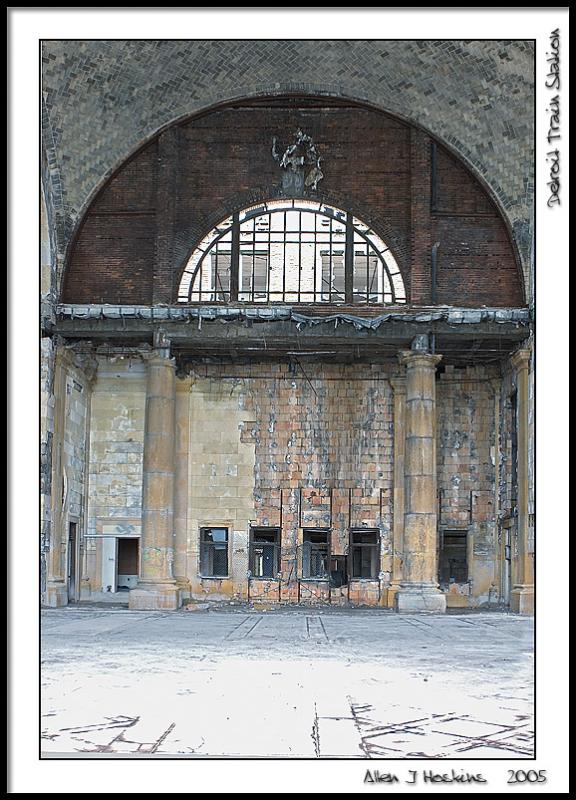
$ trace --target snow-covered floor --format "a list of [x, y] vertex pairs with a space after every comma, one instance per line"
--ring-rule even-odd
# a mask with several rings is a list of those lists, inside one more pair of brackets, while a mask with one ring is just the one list
[[42, 750], [45, 757], [61, 754], [175, 755], [196, 756], [386, 758], [527, 758], [533, 756], [533, 620], [505, 613], [448, 614], [444, 616], [398, 615], [382, 609], [285, 609], [262, 611], [245, 608], [188, 612], [138, 612], [120, 608], [70, 607], [43, 611], [42, 696]]

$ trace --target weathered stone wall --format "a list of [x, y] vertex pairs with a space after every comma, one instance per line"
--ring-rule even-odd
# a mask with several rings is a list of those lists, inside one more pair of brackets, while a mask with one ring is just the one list
[[[189, 387], [189, 450], [188, 571], [193, 596], [213, 595], [218, 596], [244, 596], [248, 559], [248, 532], [250, 523], [255, 517], [253, 489], [254, 485], [255, 451], [253, 443], [241, 439], [241, 431], [251, 416], [246, 407], [246, 394], [241, 380], [219, 380], [217, 373], [200, 375], [187, 380]], [[199, 547], [200, 529], [204, 526], [227, 526], [232, 541], [229, 551], [229, 580], [199, 577]]]
[[[40, 584], [42, 599], [45, 600], [47, 566], [46, 557], [50, 547], [51, 523], [52, 452], [54, 428], [54, 396], [53, 396], [55, 349], [53, 340], [48, 337], [42, 337], [40, 345], [40, 522], [41, 526], [40, 539], [40, 551], [41, 555], [40, 570], [41, 579]], [[41, 192], [40, 240], [41, 244], [40, 260], [40, 274], [42, 319], [52, 319], [55, 299], [56, 275], [56, 262], [45, 199], [45, 193]]]
[[52, 458], [54, 423], [54, 399], [53, 392], [54, 370], [54, 347], [52, 339], [44, 337], [41, 341], [40, 404], [40, 518], [41, 524], [40, 547], [41, 561], [40, 565], [41, 583], [41, 592], [43, 600], [46, 587], [46, 577], [47, 569], [46, 558], [50, 548], [51, 526], [51, 518]]
[[55, 344], [53, 340], [43, 340], [43, 355], [41, 397], [43, 446], [42, 481], [46, 489], [42, 503], [43, 549], [42, 569], [46, 576], [42, 591], [42, 601], [50, 605], [61, 605], [67, 596], [67, 567], [71, 555], [69, 551], [69, 531], [71, 523], [76, 523], [76, 594], [79, 594], [84, 549], [85, 505], [87, 478], [87, 457], [92, 371], [70, 348]]
[[89, 484], [86, 573], [92, 591], [101, 591], [102, 536], [139, 535], [141, 530], [142, 472], [146, 386], [146, 365], [141, 359], [113, 359], [100, 358], [93, 392], [90, 432]]
[[438, 377], [437, 392], [439, 528], [467, 530], [468, 536], [469, 583], [449, 587], [448, 605], [474, 605], [496, 601], [498, 588], [496, 570], [497, 551], [496, 506], [496, 470], [497, 428], [495, 396], [499, 389], [499, 369], [495, 367], [469, 367], [461, 369], [447, 367]]
[[[393, 484], [393, 395], [389, 379], [400, 372], [396, 365], [281, 364], [272, 362], [247, 365], [196, 365], [189, 377], [177, 381], [176, 491], [175, 520], [179, 579], [187, 580], [189, 596], [299, 602], [327, 602], [327, 587], [320, 582], [300, 582], [303, 528], [330, 529], [332, 554], [347, 554], [350, 528], [378, 529], [381, 538], [380, 580], [351, 580], [342, 598], [356, 604], [385, 604], [392, 566]], [[502, 392], [498, 368], [478, 367], [461, 370], [449, 368], [439, 374], [437, 384], [437, 441], [440, 528], [468, 530], [470, 585], [450, 587], [449, 605], [476, 605], [499, 600], [497, 506], [501, 493], [496, 492], [498, 453], [496, 414]], [[92, 400], [88, 542], [88, 572], [93, 590], [100, 591], [102, 535], [123, 535], [126, 526], [131, 526], [131, 535], [139, 535], [146, 380], [144, 362], [101, 360]], [[281, 581], [247, 580], [250, 526], [281, 527]], [[199, 559], [200, 528], [218, 525], [230, 529], [229, 578], [200, 578]], [[339, 601], [341, 592], [335, 590], [331, 601]]]
[[[288, 365], [271, 363], [239, 367], [199, 367], [190, 385], [190, 502], [188, 512], [188, 571], [194, 597], [205, 593], [247, 597], [248, 543], [250, 525], [282, 528], [281, 586], [276, 582], [251, 581], [250, 598], [314, 601], [325, 594], [325, 587], [308, 583], [302, 590], [298, 582], [302, 527], [332, 529], [332, 552], [345, 552], [349, 526], [381, 529], [383, 568], [389, 573], [390, 548], [392, 452], [391, 393], [385, 375], [367, 368], [311, 365], [290, 373]], [[230, 580], [198, 579], [199, 529], [209, 524], [229, 527], [232, 538]], [[373, 587], [358, 587], [351, 593], [357, 602], [367, 602], [379, 593], [378, 580]], [[358, 382], [349, 380], [354, 373]]]
[[[501, 544], [509, 537], [511, 552], [511, 583], [515, 583], [517, 578], [517, 560], [519, 551], [518, 532], [518, 486], [513, 487], [513, 449], [512, 445], [513, 431], [513, 409], [510, 396], [517, 390], [517, 377], [516, 372], [509, 359], [503, 364], [500, 394], [500, 423], [499, 427], [500, 467], [498, 485], [498, 519]], [[535, 416], [534, 393], [535, 373], [533, 340], [529, 340], [526, 345], [531, 351], [528, 385], [529, 396], [528, 417], [528, 509], [528, 529], [527, 552], [531, 554], [535, 553], [535, 464], [534, 459], [535, 437]], [[516, 496], [516, 504], [512, 501]]]
[[531, 354], [529, 372], [529, 396], [528, 419], [528, 516], [528, 552], [535, 553], [535, 352], [532, 339], [529, 343]]

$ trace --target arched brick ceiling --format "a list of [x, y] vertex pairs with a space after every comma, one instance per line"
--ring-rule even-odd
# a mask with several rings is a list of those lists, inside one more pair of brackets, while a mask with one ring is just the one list
[[57, 229], [59, 261], [63, 257], [77, 222], [95, 192], [127, 156], [169, 122], [230, 99], [274, 93], [322, 93], [365, 101], [422, 126], [458, 153], [484, 179], [500, 203], [513, 230], [527, 275], [531, 236], [533, 177], [533, 43], [517, 41], [224, 41], [99, 41], [51, 41], [43, 43], [44, 173], [50, 188], [53, 223]]

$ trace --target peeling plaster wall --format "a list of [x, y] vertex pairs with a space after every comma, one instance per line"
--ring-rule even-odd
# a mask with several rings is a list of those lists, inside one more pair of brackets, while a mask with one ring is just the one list
[[[42, 565], [47, 581], [42, 587], [42, 602], [51, 605], [60, 605], [67, 590], [67, 566], [69, 562], [69, 535], [70, 523], [76, 523], [76, 580], [77, 595], [80, 588], [84, 547], [85, 503], [87, 479], [87, 453], [91, 392], [91, 375], [78, 365], [74, 353], [50, 340], [43, 340], [43, 354], [41, 395], [43, 447], [50, 447], [50, 463], [43, 451], [42, 472], [42, 483], [49, 486], [42, 504], [43, 538], [43, 556]], [[56, 382], [61, 389], [55, 399], [54, 389]], [[64, 581], [55, 588], [54, 581]]]
[[[176, 382], [180, 408], [176, 447], [176, 484], [184, 505], [175, 514], [183, 540], [184, 578], [189, 581], [189, 596], [309, 603], [327, 602], [327, 585], [319, 581], [300, 581], [303, 528], [330, 529], [332, 554], [347, 555], [350, 528], [378, 529], [380, 537], [380, 578], [376, 580], [350, 580], [346, 590], [333, 589], [331, 601], [366, 605], [384, 604], [391, 575], [393, 506], [393, 393], [388, 379], [399, 372], [396, 365], [351, 365], [255, 363], [248, 365], [197, 365], [191, 376]], [[502, 395], [498, 368], [447, 369], [437, 381], [437, 424], [440, 527], [469, 530], [470, 585], [450, 587], [449, 604], [477, 605], [498, 600], [496, 501], [497, 456], [496, 397]], [[101, 359], [92, 397], [87, 574], [93, 591], [101, 590], [102, 535], [121, 535], [127, 524], [133, 536], [140, 533], [146, 373], [142, 361]], [[247, 580], [250, 526], [281, 527], [281, 581]], [[200, 528], [220, 525], [229, 529], [229, 578], [223, 579], [200, 576]]]
[[[246, 407], [246, 391], [241, 381], [196, 376], [190, 380], [189, 496], [188, 537], [188, 575], [191, 581], [191, 593], [194, 598], [207, 595], [245, 597], [246, 574], [248, 569], [248, 526], [255, 518], [253, 490], [254, 486], [255, 452], [254, 444], [241, 439], [241, 431], [251, 416]], [[200, 528], [204, 526], [222, 526], [228, 528], [231, 541], [229, 552], [229, 580], [199, 577], [199, 546]]]
[[476, 605], [497, 601], [497, 580], [496, 565], [498, 540], [495, 515], [496, 487], [496, 446], [495, 394], [499, 385], [499, 368], [481, 367], [468, 367], [464, 370], [449, 368], [439, 374], [437, 388], [439, 528], [468, 530], [469, 584], [453, 584], [448, 591], [448, 605]]
[[[43, 337], [40, 344], [40, 480], [40, 518], [41, 522], [40, 543], [40, 589], [43, 602], [45, 597], [47, 570], [46, 555], [50, 548], [51, 526], [51, 511], [52, 455], [54, 428], [54, 383], [55, 347], [51, 338]], [[51, 318], [56, 297], [56, 261], [53, 248], [44, 193], [42, 190], [41, 195], [40, 239], [41, 243], [40, 258], [40, 273], [42, 313], [43, 318]]]
[[44, 337], [41, 342], [40, 360], [41, 364], [40, 381], [40, 424], [41, 440], [40, 463], [40, 506], [41, 528], [40, 546], [41, 558], [41, 591], [43, 600], [46, 587], [46, 555], [50, 548], [51, 526], [52, 455], [54, 428], [54, 397], [53, 393], [54, 371], [54, 346], [52, 340]]
[[[508, 359], [503, 366], [503, 374], [500, 393], [500, 406], [501, 410], [499, 434], [501, 465], [498, 483], [499, 501], [499, 519], [500, 539], [502, 545], [502, 537], [506, 538], [506, 530], [510, 528], [510, 537], [512, 561], [511, 566], [511, 583], [516, 582], [516, 562], [518, 554], [518, 531], [516, 511], [512, 502], [512, 476], [513, 472], [512, 457], [512, 412], [510, 397], [517, 387], [516, 372]], [[528, 553], [535, 553], [535, 464], [534, 459], [535, 437], [535, 412], [534, 393], [535, 377], [534, 350], [532, 340], [528, 340], [525, 344], [531, 351], [528, 382], [529, 403], [528, 414]]]
[[[192, 596], [223, 594], [247, 598], [248, 541], [250, 525], [282, 528], [281, 582], [250, 580], [250, 599], [314, 602], [326, 600], [326, 584], [298, 581], [303, 528], [332, 529], [332, 553], [347, 553], [349, 527], [379, 529], [383, 578], [388, 582], [391, 567], [392, 415], [392, 395], [385, 368], [365, 366], [336, 366], [313, 364], [290, 371], [287, 364], [253, 364], [247, 367], [217, 366], [198, 367], [190, 386], [190, 485], [188, 573], [192, 583]], [[232, 533], [230, 581], [197, 578], [199, 528], [210, 524], [229, 526]], [[351, 581], [350, 601], [375, 605], [381, 598], [380, 581]]]
[[529, 396], [528, 423], [528, 512], [529, 516], [528, 545], [529, 552], [534, 553], [535, 549], [535, 354], [531, 339], [530, 345], [531, 353], [529, 372], [529, 384], [528, 388]]
[[90, 486], [89, 490], [86, 571], [92, 591], [100, 591], [102, 587], [102, 536], [130, 534], [140, 536], [142, 492], [142, 470], [146, 384], [146, 366], [140, 359], [116, 359], [100, 359], [93, 392], [90, 434]]

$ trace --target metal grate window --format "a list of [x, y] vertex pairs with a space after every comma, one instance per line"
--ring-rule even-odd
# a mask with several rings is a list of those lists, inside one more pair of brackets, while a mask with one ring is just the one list
[[228, 528], [205, 527], [200, 529], [200, 575], [204, 577], [228, 577]]
[[258, 578], [267, 578], [272, 579], [276, 578], [280, 570], [280, 529], [252, 529], [251, 534], [249, 560], [251, 577]]
[[362, 530], [362, 531], [351, 531], [351, 546], [350, 544], [352, 578], [357, 578], [374, 579], [378, 578], [380, 557], [380, 540], [379, 531]]
[[239, 302], [262, 303], [317, 303], [406, 304], [406, 295], [401, 273], [391, 251], [371, 227], [349, 213], [317, 202], [298, 200], [274, 200], [233, 214], [210, 232], [197, 247], [185, 267], [179, 287], [178, 302], [219, 303]]
[[305, 531], [303, 533], [302, 560], [302, 578], [311, 578], [324, 579], [328, 577], [329, 571], [329, 535], [327, 531]]

